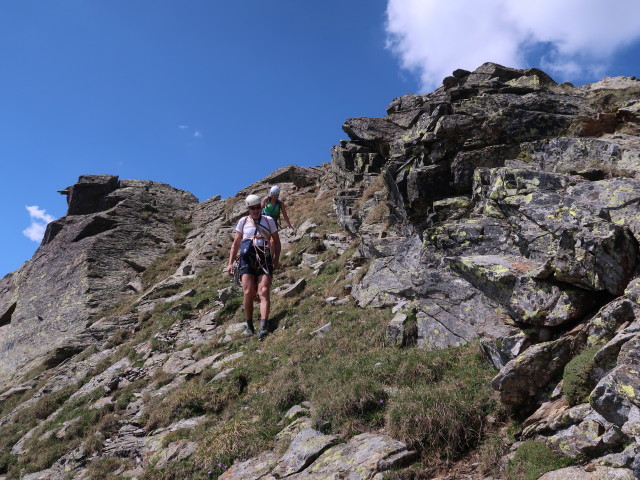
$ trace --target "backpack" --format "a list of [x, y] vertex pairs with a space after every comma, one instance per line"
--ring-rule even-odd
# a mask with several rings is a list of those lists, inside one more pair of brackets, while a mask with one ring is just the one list
[[[250, 216], [247, 216], [243, 225], [243, 231], [247, 220], [251, 220], [255, 228], [254, 233], [251, 237], [245, 238], [241, 241], [239, 256], [242, 258], [243, 262], [252, 266], [253, 267], [261, 266], [266, 271], [265, 267], [260, 264], [270, 256], [269, 241], [271, 234], [270, 228], [260, 223], [262, 218], [262, 215], [256, 223]], [[263, 246], [256, 245], [255, 239], [260, 237], [265, 238]], [[262, 254], [262, 259], [260, 254]]]

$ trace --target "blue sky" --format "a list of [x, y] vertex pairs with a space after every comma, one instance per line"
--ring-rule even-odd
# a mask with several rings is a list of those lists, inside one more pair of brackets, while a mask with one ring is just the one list
[[37, 238], [38, 226], [66, 214], [66, 199], [55, 192], [75, 182], [80, 174], [105, 173], [164, 182], [191, 192], [202, 201], [214, 195], [229, 196], [277, 168], [290, 164], [311, 166], [330, 161], [330, 147], [347, 136], [340, 129], [346, 117], [381, 116], [394, 96], [433, 90], [454, 68], [474, 69], [486, 60], [517, 67], [541, 66], [558, 81], [589, 82], [607, 75], [640, 75], [640, 24], [636, 0], [620, 0], [617, 7], [604, 7], [611, 2], [588, 0], [566, 0], [568, 5], [588, 11], [575, 22], [557, 22], [568, 15], [550, 0], [540, 0], [538, 6], [514, 7], [506, 0], [486, 0], [483, 10], [474, 11], [475, 0], [444, 2], [433, 0], [325, 0], [321, 2], [245, 0], [5, 0], [0, 8], [0, 155], [5, 175], [0, 197], [4, 224], [1, 238], [0, 276], [14, 270], [31, 257], [38, 244], [22, 233], [30, 227]]

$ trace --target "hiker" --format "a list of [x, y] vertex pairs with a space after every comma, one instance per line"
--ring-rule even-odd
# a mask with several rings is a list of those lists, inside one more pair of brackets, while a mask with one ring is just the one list
[[233, 243], [231, 247], [227, 271], [228, 275], [233, 275], [233, 264], [239, 252], [241, 282], [244, 296], [243, 303], [247, 327], [245, 331], [245, 336], [251, 336], [255, 332], [253, 322], [254, 300], [257, 292], [260, 303], [260, 310], [261, 318], [258, 338], [263, 339], [269, 331], [270, 289], [272, 275], [274, 270], [278, 268], [281, 246], [276, 223], [273, 218], [262, 213], [261, 199], [256, 195], [252, 194], [245, 199], [248, 215], [240, 219], [237, 225]]
[[273, 185], [270, 190], [269, 195], [264, 197], [261, 203], [262, 209], [262, 213], [271, 217], [275, 220], [278, 227], [280, 227], [279, 217], [281, 212], [289, 227], [293, 230], [293, 228], [287, 214], [284, 201], [279, 199], [280, 189], [277, 185]]

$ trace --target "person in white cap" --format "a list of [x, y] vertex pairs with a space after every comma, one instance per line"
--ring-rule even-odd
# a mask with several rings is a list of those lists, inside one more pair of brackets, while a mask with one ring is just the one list
[[276, 223], [271, 217], [263, 214], [260, 198], [256, 195], [250, 194], [245, 201], [249, 215], [240, 219], [236, 227], [234, 239], [230, 251], [227, 273], [233, 276], [233, 264], [239, 252], [241, 282], [244, 296], [243, 303], [247, 328], [244, 336], [251, 336], [255, 331], [253, 323], [253, 317], [254, 299], [257, 291], [260, 302], [261, 323], [258, 335], [259, 339], [263, 339], [269, 331], [270, 295], [271, 278], [274, 270], [278, 268], [281, 246]]
[[275, 220], [278, 227], [280, 227], [280, 223], [279, 221], [280, 215], [281, 213], [289, 227], [293, 230], [293, 228], [288, 216], [283, 199], [279, 199], [280, 191], [279, 185], [273, 185], [270, 190], [269, 195], [264, 197], [261, 204], [263, 214], [270, 216]]

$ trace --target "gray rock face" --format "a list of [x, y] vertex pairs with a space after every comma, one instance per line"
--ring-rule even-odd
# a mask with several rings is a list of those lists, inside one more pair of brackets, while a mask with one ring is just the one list
[[[390, 104], [385, 118], [348, 120], [343, 127], [350, 139], [332, 149], [333, 169], [343, 191], [335, 198], [338, 218], [348, 231], [362, 239], [364, 253], [371, 259], [367, 273], [351, 293], [360, 305], [375, 307], [409, 304], [416, 319], [418, 347], [439, 348], [464, 343], [479, 337], [487, 358], [500, 370], [492, 382], [502, 401], [526, 413], [540, 407], [525, 428], [525, 438], [541, 439], [564, 455], [595, 457], [614, 451], [638, 435], [638, 383], [635, 354], [640, 296], [636, 286], [640, 263], [639, 237], [640, 151], [637, 105], [640, 98], [640, 81], [634, 78], [609, 79], [581, 88], [559, 85], [542, 72], [485, 64], [473, 72], [456, 71], [433, 94], [401, 96]], [[590, 404], [569, 408], [562, 394], [562, 376], [566, 365], [583, 347], [599, 345], [590, 377], [595, 386]], [[376, 208], [376, 200], [395, 212], [383, 228], [370, 221], [369, 211]], [[391, 322], [388, 342], [396, 345], [402, 328]], [[619, 470], [601, 470], [604, 476], [629, 475], [630, 463]], [[371, 185], [381, 185], [372, 200], [359, 200]], [[546, 407], [553, 398], [565, 402], [561, 409]], [[376, 229], [385, 230], [385, 238], [376, 238]]]
[[277, 478], [282, 478], [297, 473], [306, 468], [326, 449], [338, 440], [337, 436], [325, 435], [312, 429], [303, 429], [294, 437], [287, 451], [279, 460], [272, 473]]
[[301, 479], [341, 479], [364, 480], [377, 477], [383, 472], [409, 464], [416, 459], [416, 452], [409, 450], [405, 444], [385, 435], [368, 433], [357, 435], [340, 443], [337, 436], [323, 434], [309, 427], [311, 420], [302, 416], [283, 429], [276, 437], [276, 443], [285, 449], [284, 454], [279, 455], [274, 451], [267, 451], [257, 456], [235, 464], [220, 476], [220, 480], [257, 480], [261, 478], [276, 479], [280, 478]]
[[117, 301], [134, 292], [125, 287], [135, 279], [170, 245], [174, 244], [173, 217], [189, 216], [197, 200], [193, 195], [166, 185], [149, 181], [127, 180], [118, 181], [115, 176], [82, 176], [78, 183], [62, 191], [67, 195], [69, 206], [68, 215], [49, 224], [42, 244], [32, 259], [20, 269], [2, 280], [0, 303], [3, 307], [0, 343], [0, 379], [5, 378], [17, 369], [84, 331], [92, 314], [114, 305]]
[[587, 471], [583, 468], [577, 467], [569, 467], [549, 472], [541, 476], [539, 480], [632, 480], [637, 478], [630, 469], [622, 468], [599, 467], [599, 466]]
[[[621, 295], [638, 268], [637, 198], [640, 186], [635, 178], [607, 178], [613, 173], [636, 177], [638, 149], [637, 137], [615, 133], [636, 120], [609, 126], [598, 124], [599, 89], [573, 89], [558, 85], [541, 71], [510, 69], [487, 63], [472, 73], [460, 72], [431, 94], [398, 98], [388, 108], [388, 116], [380, 119], [350, 119], [343, 126], [351, 140], [334, 147], [332, 167], [344, 190], [335, 200], [340, 222], [351, 232], [360, 236], [373, 261], [361, 283], [351, 292], [361, 306], [381, 307], [412, 299], [428, 305], [439, 302], [440, 329], [427, 310], [417, 321], [424, 345], [441, 346], [457, 344], [487, 333], [476, 327], [482, 314], [460, 312], [437, 300], [439, 295], [450, 298], [483, 294], [479, 311], [491, 305], [488, 318], [502, 317], [490, 322], [494, 339], [510, 337], [505, 324], [511, 321], [553, 328], [582, 318], [598, 306], [602, 295]], [[376, 239], [374, 225], [368, 225], [367, 214], [355, 211], [361, 189], [381, 174], [385, 191], [375, 195], [399, 212], [390, 218], [391, 232], [406, 231], [405, 224], [411, 223], [420, 234], [403, 240], [403, 236]], [[619, 84], [633, 95], [640, 93], [640, 82], [626, 81]], [[602, 137], [554, 137], [567, 130]], [[626, 96], [613, 103], [624, 111]], [[472, 285], [463, 286], [454, 277], [462, 277]], [[453, 269], [454, 276], [442, 271], [443, 266]]]
[[[609, 180], [589, 182], [567, 176], [528, 170], [517, 170], [503, 168], [492, 170], [477, 170], [474, 191], [477, 201], [482, 202], [484, 214], [505, 220], [517, 237], [522, 254], [532, 258], [548, 260], [553, 271], [553, 278], [585, 289], [608, 292], [619, 296], [633, 276], [637, 265], [638, 251], [637, 240], [624, 222], [617, 222], [604, 212], [626, 206], [625, 197], [634, 205], [635, 195], [628, 193], [638, 191], [640, 184], [635, 180]], [[603, 192], [613, 190], [611, 195]]]
[[[381, 171], [383, 166], [391, 170], [407, 207], [414, 215], [423, 211], [430, 201], [447, 196], [454, 192], [466, 192], [471, 187], [473, 172], [477, 167], [500, 167], [523, 151], [520, 145], [563, 134], [572, 129], [584, 133], [589, 125], [589, 135], [612, 132], [616, 125], [597, 120], [599, 115], [589, 100], [595, 93], [558, 86], [544, 72], [508, 69], [494, 64], [486, 64], [462, 78], [455, 78], [433, 93], [420, 96], [411, 95], [397, 99], [388, 107], [388, 117], [374, 119], [349, 119], [342, 127], [352, 140], [335, 147], [332, 153], [334, 170], [345, 188], [350, 187], [367, 176]], [[531, 147], [543, 157], [541, 143]], [[637, 89], [638, 82], [625, 83], [626, 88]], [[624, 143], [616, 139], [610, 144], [619, 147]], [[622, 151], [628, 150], [623, 144]]]
[[557, 340], [533, 345], [504, 366], [492, 381], [492, 386], [500, 392], [501, 401], [506, 404], [527, 408], [534, 406], [540, 394], [544, 394], [544, 387], [561, 371], [571, 358], [572, 338], [564, 337]]
[[640, 375], [637, 368], [640, 361], [640, 336], [636, 335], [625, 343], [621, 348], [617, 360], [617, 366], [598, 383], [592, 394], [594, 409], [605, 418], [613, 423], [622, 427], [630, 420], [640, 427], [640, 418], [630, 418], [632, 414], [640, 405]]
[[546, 276], [544, 264], [521, 257], [489, 256], [470, 256], [452, 260], [452, 267], [481, 291], [507, 308], [513, 318], [517, 318], [523, 323], [545, 326], [555, 326], [582, 316], [591, 309], [594, 304], [593, 295], [584, 290], [546, 282], [535, 278], [541, 275]]
[[310, 479], [335, 479], [364, 480], [372, 477], [375, 473], [404, 465], [415, 457], [415, 453], [407, 449], [406, 445], [385, 435], [367, 434], [362, 434], [354, 437], [347, 443], [330, 448], [322, 455], [304, 472], [288, 477], [295, 480]]

